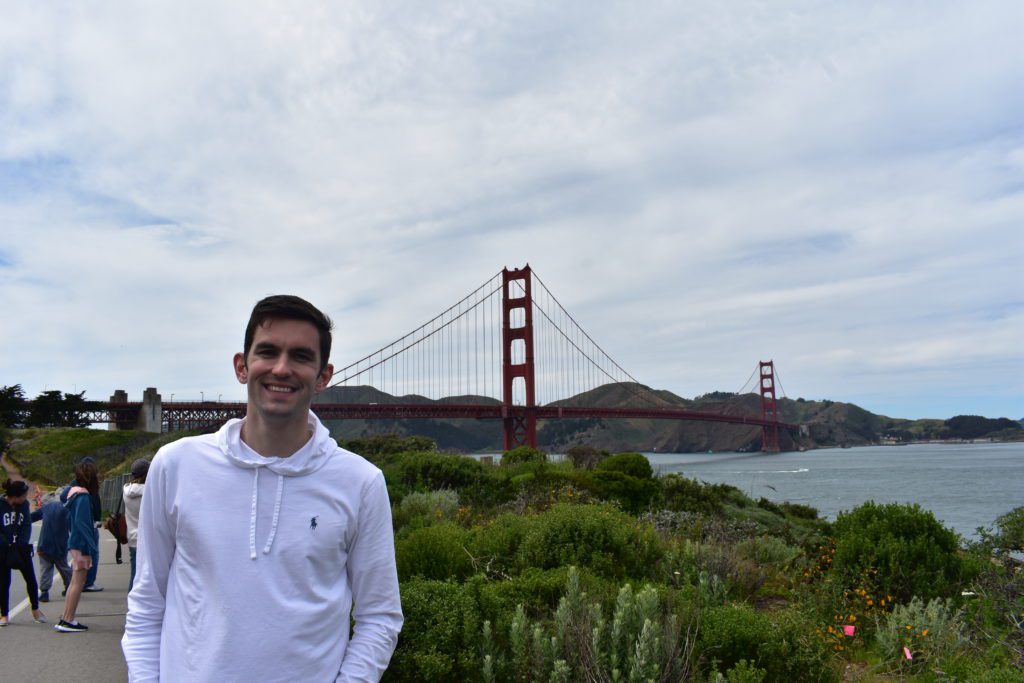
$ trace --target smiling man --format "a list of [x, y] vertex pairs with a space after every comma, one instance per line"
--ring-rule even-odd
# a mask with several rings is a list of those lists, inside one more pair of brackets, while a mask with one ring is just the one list
[[181, 439], [162, 448], [152, 461], [142, 502], [138, 534], [137, 569], [122, 645], [132, 681], [378, 681], [388, 664], [402, 624], [389, 502], [382, 472], [359, 456], [340, 448], [310, 409], [313, 396], [325, 388], [330, 379], [331, 322], [320, 311], [300, 297], [281, 295], [264, 298], [254, 306], [245, 334], [243, 351], [233, 357], [236, 379], [247, 386], [247, 414], [243, 420], [231, 420], [215, 434]]

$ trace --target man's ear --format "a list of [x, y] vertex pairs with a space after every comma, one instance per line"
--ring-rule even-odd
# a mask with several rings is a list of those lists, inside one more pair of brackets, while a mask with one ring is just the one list
[[318, 393], [324, 391], [333, 375], [334, 369], [332, 364], [328, 363], [323, 369], [318, 377], [315, 387], [315, 391]]
[[237, 380], [242, 384], [246, 384], [248, 378], [247, 367], [244, 355], [240, 352], [234, 355], [233, 360], [233, 364]]

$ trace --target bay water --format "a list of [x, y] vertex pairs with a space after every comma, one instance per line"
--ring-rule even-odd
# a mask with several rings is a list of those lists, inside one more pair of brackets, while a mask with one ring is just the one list
[[685, 454], [645, 453], [657, 474], [675, 473], [711, 483], [726, 483], [736, 487], [756, 500], [762, 497], [774, 502], [788, 501], [813, 506], [827, 519], [833, 519], [841, 511], [847, 511], [868, 500], [878, 503], [916, 503], [935, 514], [940, 521], [966, 538], [977, 538], [976, 528], [991, 526], [997, 517], [1024, 504], [1024, 443], [976, 443], [972, 444], [923, 444], [825, 449], [774, 454], [750, 453], [727, 453]]

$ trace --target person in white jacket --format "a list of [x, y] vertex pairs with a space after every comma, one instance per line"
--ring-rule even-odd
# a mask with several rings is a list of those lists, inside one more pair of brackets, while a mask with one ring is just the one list
[[215, 434], [181, 439], [160, 449], [151, 463], [140, 513], [137, 550], [138, 566], [122, 643], [131, 681], [201, 682], [251, 681], [379, 681], [392, 656], [402, 624], [389, 500], [382, 472], [363, 458], [339, 447], [310, 409], [313, 394], [323, 390], [332, 376], [330, 322], [320, 311], [299, 297], [280, 295], [261, 300], [253, 310], [246, 330], [243, 351], [233, 357], [237, 380], [247, 386], [247, 414], [243, 420], [231, 420]]
[[150, 463], [144, 459], [138, 459], [131, 465], [131, 480], [124, 485], [122, 494], [124, 503], [126, 527], [130, 560], [130, 580], [128, 589], [129, 593], [134, 585], [137, 563], [137, 533], [139, 516], [141, 505], [141, 499], [144, 492], [146, 479]]

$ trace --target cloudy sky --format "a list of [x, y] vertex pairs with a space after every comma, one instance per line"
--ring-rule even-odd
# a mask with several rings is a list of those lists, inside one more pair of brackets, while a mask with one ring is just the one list
[[638, 380], [686, 396], [740, 388], [759, 359], [775, 359], [786, 396], [851, 401], [875, 412], [910, 418], [971, 414], [1024, 417], [1024, 4], [1005, 2], [526, 2], [27, 2], [0, 0], [0, 386], [21, 383], [29, 395], [57, 388], [100, 399], [123, 387], [135, 401], [149, 385], [168, 397], [244, 398], [229, 365], [253, 302], [269, 293], [294, 292], [315, 302], [337, 321], [334, 363], [343, 365], [388, 343], [442, 311], [503, 268], [530, 264], [589, 334]]

